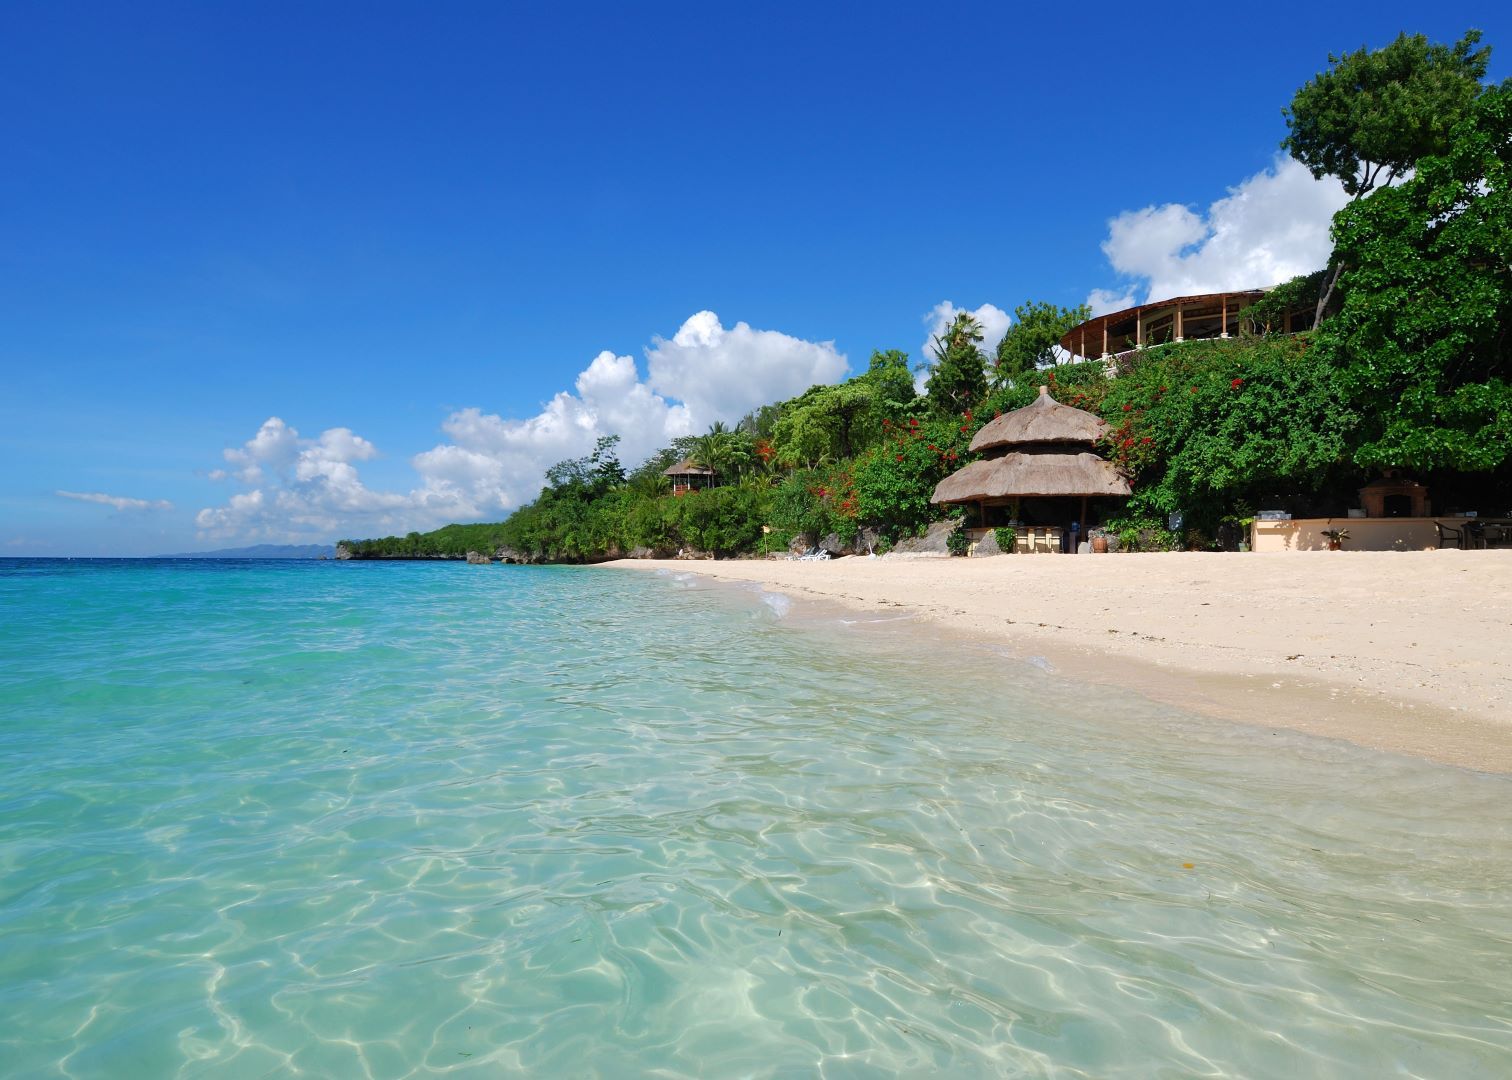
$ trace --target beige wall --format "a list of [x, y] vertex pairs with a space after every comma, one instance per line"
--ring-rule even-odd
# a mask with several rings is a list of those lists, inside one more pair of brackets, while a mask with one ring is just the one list
[[1464, 518], [1341, 518], [1299, 519], [1287, 521], [1255, 521], [1252, 526], [1251, 550], [1262, 552], [1328, 550], [1328, 540], [1323, 534], [1323, 530], [1346, 529], [1350, 535], [1343, 544], [1343, 550], [1387, 551], [1392, 550], [1422, 550], [1438, 548], [1439, 540], [1435, 522], [1442, 521], [1446, 526], [1459, 528], [1466, 522]]

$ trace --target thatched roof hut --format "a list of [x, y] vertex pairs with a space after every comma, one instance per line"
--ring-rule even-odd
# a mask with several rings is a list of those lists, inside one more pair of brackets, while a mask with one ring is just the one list
[[932, 496], [932, 503], [973, 503], [997, 505], [1028, 497], [1126, 497], [1132, 493], [1126, 478], [1110, 463], [1094, 452], [1093, 447], [1108, 425], [1094, 414], [1056, 402], [1044, 385], [1031, 405], [996, 418], [975, 435], [969, 448], [986, 455], [939, 482]]
[[696, 463], [690, 458], [685, 458], [663, 471], [663, 475], [670, 477], [689, 476], [714, 476], [714, 469]]
[[1041, 385], [1037, 399], [1028, 406], [997, 417], [976, 433], [969, 446], [970, 452], [982, 452], [999, 447], [1035, 444], [1075, 443], [1092, 445], [1101, 437], [1107, 426], [1105, 421], [1091, 413], [1057, 402], [1049, 395], [1048, 388]]
[[933, 503], [990, 502], [1025, 497], [1092, 497], [1111, 496], [1126, 497], [1132, 493], [1128, 483], [1110, 463], [1090, 451], [1024, 450], [970, 463], [938, 484], [932, 497]]
[[713, 485], [715, 472], [712, 468], [696, 463], [690, 458], [686, 458], [663, 470], [663, 474], [671, 479], [674, 495], [689, 490], [709, 487]]

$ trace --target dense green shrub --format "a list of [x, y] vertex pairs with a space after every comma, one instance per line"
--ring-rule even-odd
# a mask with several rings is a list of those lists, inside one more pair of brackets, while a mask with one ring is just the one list
[[968, 553], [971, 543], [969, 536], [965, 528], [961, 527], [955, 529], [948, 534], [946, 540], [947, 549], [952, 556], [964, 556]]
[[884, 424], [885, 442], [857, 460], [854, 472], [857, 518], [861, 524], [873, 527], [891, 541], [917, 532], [946, 515], [946, 510], [929, 502], [937, 483], [972, 460], [966, 446], [982, 424], [970, 411], [959, 417], [915, 417]]
[[767, 490], [753, 483], [690, 492], [670, 499], [670, 525], [685, 546], [720, 557], [754, 549], [762, 537], [762, 525], [769, 502]]

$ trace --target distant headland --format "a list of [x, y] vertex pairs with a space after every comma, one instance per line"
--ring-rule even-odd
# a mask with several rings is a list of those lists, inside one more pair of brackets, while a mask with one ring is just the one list
[[185, 559], [331, 559], [336, 558], [336, 547], [332, 544], [281, 545], [273, 544], [263, 544], [251, 546], [198, 552], [186, 552], [156, 556], [160, 558]]

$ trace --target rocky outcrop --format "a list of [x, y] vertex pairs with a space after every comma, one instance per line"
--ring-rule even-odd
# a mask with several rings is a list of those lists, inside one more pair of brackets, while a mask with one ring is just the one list
[[842, 543], [837, 533], [831, 533], [818, 542], [817, 546], [832, 558], [842, 557], [852, 554], [851, 545]]
[[344, 544], [338, 544], [336, 548], [335, 558], [338, 560], [352, 560], [355, 556], [351, 549]]
[[466, 562], [471, 565], [488, 565], [494, 561], [489, 555], [474, 551], [469, 550], [466, 554]]
[[916, 556], [949, 557], [948, 539], [961, 525], [960, 520], [948, 520], [931, 524], [922, 536], [903, 540], [895, 546], [889, 556]]
[[622, 557], [627, 559], [648, 560], [669, 558], [673, 553], [669, 551], [656, 549], [646, 546], [638, 546], [633, 548]]
[[995, 530], [989, 530], [986, 534], [977, 544], [971, 553], [972, 557], [986, 557], [1007, 554], [1001, 547], [998, 542]]

